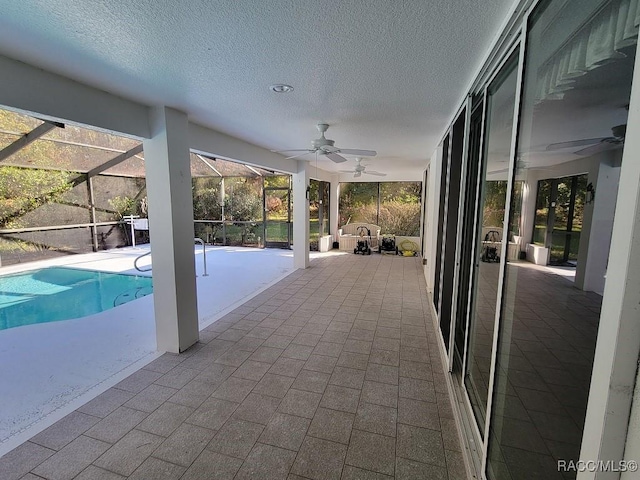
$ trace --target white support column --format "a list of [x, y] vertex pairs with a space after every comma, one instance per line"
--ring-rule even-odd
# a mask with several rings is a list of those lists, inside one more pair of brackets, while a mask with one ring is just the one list
[[[578, 267], [576, 273], [576, 286], [582, 290], [595, 292], [602, 295], [604, 290], [613, 226], [616, 210], [616, 201], [620, 179], [620, 167], [602, 162], [595, 174], [596, 180], [592, 183], [596, 191], [605, 194], [595, 197], [594, 203], [585, 205], [580, 246], [578, 258]], [[583, 234], [585, 237], [585, 248], [583, 248], [582, 241]]]
[[533, 243], [533, 231], [535, 223], [537, 188], [537, 183], [539, 179], [539, 173], [525, 168], [524, 173], [527, 177], [523, 179], [521, 211], [521, 227], [520, 236], [522, 237], [521, 242], [521, 249], [526, 250], [526, 244]]
[[310, 238], [309, 231], [309, 202], [307, 189], [309, 185], [308, 162], [301, 160], [297, 160], [297, 173], [293, 173], [293, 210], [294, 216], [293, 221], [294, 267], [304, 269], [309, 267], [309, 242]]
[[188, 118], [184, 113], [165, 107], [156, 107], [150, 113], [151, 139], [144, 141], [146, 176], [149, 205], [149, 221], [150, 225], [157, 346], [158, 350], [179, 353], [195, 343], [199, 337], [194, 249], [193, 207], [188, 134]]
[[338, 241], [338, 230], [341, 226], [339, 222], [339, 192], [340, 186], [338, 174], [331, 177], [330, 193], [330, 197], [329, 201], [330, 205], [330, 229], [331, 233], [334, 237], [334, 241]]

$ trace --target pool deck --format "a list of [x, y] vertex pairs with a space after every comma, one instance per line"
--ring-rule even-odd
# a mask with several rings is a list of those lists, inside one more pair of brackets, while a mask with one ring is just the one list
[[[0, 361], [3, 367], [0, 395], [4, 403], [0, 413], [0, 456], [103, 392], [160, 355], [156, 350], [155, 325], [153, 311], [153, 294], [100, 313], [82, 318], [20, 327], [0, 331]], [[200, 330], [205, 328], [219, 318], [294, 271], [292, 251], [231, 247], [206, 247], [208, 276], [203, 276], [202, 247], [195, 246]], [[2, 267], [0, 273], [6, 274], [50, 266], [62, 266], [118, 273], [151, 275], [134, 270], [133, 259], [149, 250], [148, 244], [133, 248], [126, 248]], [[152, 262], [149, 256], [141, 262], [142, 268]]]
[[205, 328], [197, 345], [178, 355], [166, 353], [0, 459], [0, 476], [3, 480], [64, 479], [196, 480], [209, 479], [311, 480], [410, 479], [458, 480], [467, 479], [460, 441], [444, 372], [444, 364], [419, 258], [347, 255], [315, 258], [307, 270], [298, 270]]

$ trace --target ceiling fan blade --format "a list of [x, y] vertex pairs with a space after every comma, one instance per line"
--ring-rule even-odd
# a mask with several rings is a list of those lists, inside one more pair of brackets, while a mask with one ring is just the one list
[[285, 158], [288, 159], [293, 159], [301, 157], [307, 155], [314, 152], [310, 151], [305, 151], [307, 152], [303, 153], [287, 157]]
[[329, 153], [337, 153], [341, 150], [331, 145], [325, 145], [320, 149], [322, 150], [324, 154]]
[[340, 173], [354, 173], [354, 171], [352, 170], [339, 170]]
[[350, 155], [367, 156], [376, 156], [378, 152], [371, 150], [349, 149], [344, 149], [340, 148], [339, 150], [338, 148], [339, 153]]
[[364, 173], [377, 176], [386, 176], [387, 174], [375, 171], [364, 171]]
[[577, 155], [586, 156], [590, 156], [602, 152], [622, 147], [624, 143], [620, 141], [608, 141], [604, 140], [596, 144], [580, 150], [573, 152]]
[[347, 159], [336, 153], [325, 153], [324, 155], [328, 158], [332, 160], [333, 162], [340, 163], [345, 162], [348, 160]]
[[599, 138], [594, 138], [577, 140], [564, 142], [554, 143], [548, 145], [545, 150], [548, 151], [559, 150], [567, 148], [584, 146], [585, 145], [591, 145], [596, 144], [610, 137], [601, 137]]

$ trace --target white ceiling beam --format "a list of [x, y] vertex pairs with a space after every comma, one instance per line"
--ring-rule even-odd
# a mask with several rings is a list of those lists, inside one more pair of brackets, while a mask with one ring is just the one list
[[269, 150], [225, 134], [194, 123], [189, 123], [189, 144], [193, 152], [251, 165], [258, 167], [285, 173], [296, 173], [297, 168], [295, 160], [287, 160], [284, 156], [274, 153]]
[[67, 78], [0, 55], [0, 104], [10, 109], [27, 112], [34, 116], [51, 120], [92, 126], [102, 130], [140, 138], [148, 138], [150, 134], [148, 115], [149, 107], [74, 81]]

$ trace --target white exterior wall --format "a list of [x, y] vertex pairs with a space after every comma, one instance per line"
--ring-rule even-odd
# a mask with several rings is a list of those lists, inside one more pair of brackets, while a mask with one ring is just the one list
[[442, 144], [434, 152], [428, 165], [429, 171], [425, 215], [425, 246], [426, 250], [423, 254], [423, 259], [427, 261], [423, 267], [427, 285], [427, 291], [433, 293], [435, 282], [435, 268], [437, 245], [438, 216], [440, 188], [440, 180], [442, 169]]

